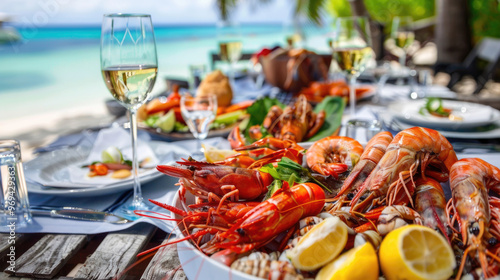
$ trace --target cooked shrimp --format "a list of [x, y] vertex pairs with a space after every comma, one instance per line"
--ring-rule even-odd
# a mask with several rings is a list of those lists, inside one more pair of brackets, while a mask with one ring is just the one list
[[[495, 275], [491, 270], [491, 261], [496, 262], [495, 266], [500, 265], [500, 257], [487, 250], [488, 245], [487, 240], [493, 236], [489, 231], [491, 220], [488, 191], [500, 194], [500, 169], [480, 159], [475, 158], [461, 159], [453, 165], [450, 172], [450, 186], [452, 193], [452, 201], [457, 215], [463, 241], [468, 245], [464, 252], [464, 256], [456, 279], [460, 279], [465, 263], [467, 254], [478, 259], [485, 277], [488, 278]], [[492, 260], [487, 260], [489, 256]]]
[[368, 142], [359, 162], [358, 162], [345, 181], [341, 189], [337, 195], [338, 203], [337, 209], [342, 206], [343, 203], [348, 194], [359, 189], [364, 182], [371, 173], [385, 153], [388, 146], [393, 138], [391, 132], [381, 132], [376, 135]]
[[[361, 190], [357, 194], [351, 202], [351, 209], [356, 210], [364, 209], [371, 204], [379, 202], [386, 202], [389, 206], [399, 197], [394, 197], [394, 193], [399, 193], [403, 189], [411, 204], [413, 205], [412, 194], [406, 187], [407, 182], [413, 182], [413, 176], [417, 173], [419, 166], [422, 173], [434, 177], [435, 172], [427, 172], [426, 170], [430, 168], [438, 169], [442, 175], [442, 173], [448, 174], [451, 167], [458, 159], [451, 145], [446, 138], [436, 131], [431, 129], [419, 127], [415, 127], [404, 130], [397, 134], [388, 147], [386, 152], [378, 164], [367, 179]], [[359, 203], [361, 197], [368, 192], [368, 197]]]
[[348, 167], [346, 163], [346, 158], [349, 157], [353, 167], [357, 164], [363, 151], [362, 145], [357, 141], [349, 137], [337, 136], [330, 136], [332, 137], [327, 137], [314, 143], [306, 152], [307, 162], [308, 165], [312, 170], [324, 175], [332, 175], [337, 177], [339, 173], [347, 171]]

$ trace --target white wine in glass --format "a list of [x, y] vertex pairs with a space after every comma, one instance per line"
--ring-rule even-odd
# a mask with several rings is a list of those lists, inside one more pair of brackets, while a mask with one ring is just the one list
[[219, 42], [219, 47], [220, 55], [222, 60], [231, 63], [235, 63], [241, 58], [242, 48], [242, 43], [239, 41], [225, 41], [223, 42]]
[[151, 16], [143, 14], [110, 14], [103, 17], [101, 36], [101, 69], [104, 81], [112, 96], [129, 111], [132, 152], [132, 172], [134, 184], [134, 196], [132, 202], [128, 205], [123, 205], [119, 210], [124, 217], [131, 219], [138, 219], [133, 210], [150, 210], [154, 206], [143, 201], [140, 182], [138, 176], [137, 139], [137, 120], [136, 113], [138, 108], [145, 103], [154, 85], [157, 74], [157, 57], [155, 40]]
[[394, 42], [395, 46], [403, 51], [400, 57], [400, 63], [402, 67], [406, 66], [406, 59], [409, 47], [414, 43], [415, 35], [413, 29], [413, 22], [411, 17], [405, 16], [403, 17], [394, 17], [392, 21], [391, 30], [391, 37]]
[[235, 68], [237, 63], [241, 57], [242, 53], [242, 39], [240, 27], [237, 22], [229, 21], [222, 21], [217, 23], [217, 28], [216, 33], [219, 46], [219, 54], [222, 60], [228, 63], [229, 67], [228, 75], [231, 81], [234, 82], [235, 74]]
[[336, 60], [339, 67], [347, 76], [349, 82], [350, 92], [349, 96], [350, 110], [351, 117], [355, 116], [356, 90], [355, 86], [357, 77], [364, 71], [367, 63], [373, 56], [373, 52], [371, 48], [371, 36], [369, 22], [368, 18], [364, 17], [340, 17], [335, 20], [332, 44], [334, 59]]

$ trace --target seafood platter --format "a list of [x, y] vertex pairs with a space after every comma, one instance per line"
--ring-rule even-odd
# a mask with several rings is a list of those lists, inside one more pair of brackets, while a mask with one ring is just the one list
[[[299, 100], [283, 110], [284, 117], [276, 117], [274, 110], [269, 110], [256, 132], [264, 132], [264, 136], [249, 130], [233, 129], [228, 138], [232, 151], [209, 151], [220, 156], [206, 155], [206, 163], [189, 158], [180, 160], [174, 165], [160, 165], [156, 168], [166, 175], [179, 178], [179, 190], [173, 202], [151, 201], [169, 212], [170, 216], [159, 212], [154, 217], [175, 223], [178, 237], [161, 246], [178, 243], [179, 258], [189, 279], [380, 279], [486, 279], [499, 276], [500, 270], [500, 169], [480, 158], [466, 158], [459, 160], [450, 142], [436, 130], [422, 127], [411, 127], [394, 135], [385, 131], [375, 135], [365, 146], [351, 138], [333, 135], [319, 138], [306, 144], [300, 142], [311, 138], [309, 134], [320, 115]], [[151, 217], [151, 212], [135, 211], [139, 215]], [[159, 248], [154, 248], [141, 254], [146, 254]]]

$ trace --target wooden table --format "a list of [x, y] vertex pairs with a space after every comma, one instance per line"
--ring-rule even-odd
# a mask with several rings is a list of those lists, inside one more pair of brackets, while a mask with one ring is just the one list
[[62, 280], [79, 279], [187, 279], [178, 260], [176, 245], [164, 247], [157, 251], [153, 258], [148, 258], [136, 263], [136, 254], [159, 245], [169, 239], [168, 234], [150, 224], [140, 223], [126, 230], [116, 232], [91, 235], [57, 234], [43, 234], [39, 233], [21, 234], [16, 235], [15, 250], [15, 272], [8, 271], [11, 252], [8, 234], [0, 234], [0, 254], [1, 266], [0, 279], [58, 279]]

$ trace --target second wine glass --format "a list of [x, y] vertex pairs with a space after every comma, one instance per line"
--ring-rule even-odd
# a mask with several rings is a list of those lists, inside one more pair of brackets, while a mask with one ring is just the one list
[[185, 95], [181, 97], [180, 105], [183, 118], [193, 135], [197, 140], [197, 145], [196, 152], [191, 155], [195, 157], [200, 157], [203, 155], [201, 149], [201, 141], [207, 137], [211, 124], [215, 118], [217, 110], [217, 97], [213, 95], [193, 97], [189, 95]]
[[373, 52], [371, 48], [371, 36], [369, 22], [368, 18], [364, 17], [340, 17], [335, 20], [332, 45], [333, 49], [334, 57], [339, 67], [346, 75], [349, 82], [350, 90], [349, 98], [350, 106], [350, 115], [355, 116], [356, 90], [355, 86], [357, 77], [364, 71], [366, 64], [373, 56]]
[[237, 22], [229, 21], [222, 21], [217, 23], [217, 38], [219, 46], [219, 54], [222, 60], [228, 63], [229, 67], [228, 75], [231, 81], [234, 82], [235, 76], [236, 63], [238, 62], [241, 57], [242, 53], [242, 42], [240, 26]]
[[407, 58], [408, 50], [413, 43], [415, 36], [413, 29], [413, 21], [411, 17], [407, 16], [401, 17], [394, 17], [392, 21], [391, 28], [391, 37], [396, 47], [402, 50], [402, 53], [399, 59], [399, 61], [402, 67], [405, 67]]

